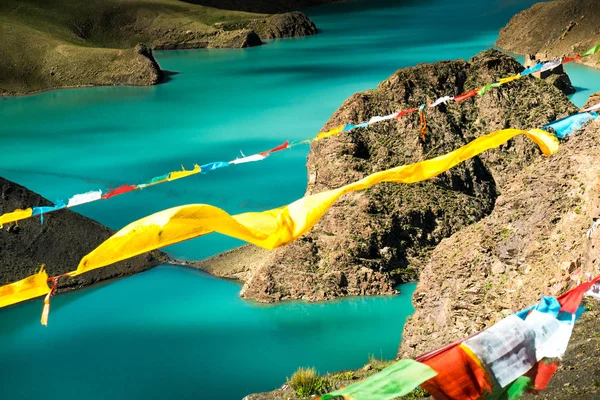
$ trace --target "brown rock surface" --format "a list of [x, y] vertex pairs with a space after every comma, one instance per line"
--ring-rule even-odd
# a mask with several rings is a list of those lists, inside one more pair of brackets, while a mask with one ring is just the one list
[[[415, 279], [417, 271], [427, 264], [431, 251], [442, 239], [483, 218], [493, 210], [498, 187], [502, 188], [507, 180], [539, 157], [539, 151], [527, 138], [518, 137], [502, 148], [489, 151], [429, 181], [411, 185], [381, 184], [367, 191], [346, 195], [333, 206], [315, 228], [294, 243], [269, 253], [261, 260], [245, 267], [247, 279], [241, 293], [243, 297], [263, 302], [291, 299], [320, 300], [349, 295], [392, 294], [397, 283]], [[502, 87], [476, 99], [427, 110], [429, 132], [425, 144], [418, 137], [418, 114], [372, 126], [313, 143], [308, 159], [309, 181], [307, 195], [338, 187], [377, 171], [434, 157], [457, 148], [477, 137], [502, 128], [532, 128], [573, 112], [575, 108], [557, 89], [537, 79], [527, 78]], [[374, 90], [357, 94], [348, 99], [323, 128], [327, 129], [343, 123], [356, 123], [433, 100], [442, 95], [458, 94], [498, 78], [520, 72], [523, 67], [512, 58], [495, 51], [486, 51], [469, 61], [446, 61], [399, 70]]]
[[[583, 52], [600, 43], [600, 14], [597, 0], [553, 0], [555, 1], [537, 3], [530, 8], [515, 15], [507, 25], [501, 30], [496, 45], [505, 50], [521, 54], [535, 54], [542, 59], [566, 56], [573, 56]], [[581, 62], [594, 67], [600, 67], [600, 54], [589, 57], [583, 58]]]
[[[45, 216], [43, 225], [38, 217], [6, 225], [0, 231], [0, 285], [14, 282], [32, 274], [44, 263], [50, 277], [75, 270], [81, 258], [92, 250], [115, 232], [96, 222], [69, 210], [61, 210]], [[138, 257], [87, 273], [77, 277], [61, 279], [59, 289], [80, 288], [104, 280], [129, 275], [146, 270], [158, 264], [166, 262], [168, 258], [164, 253], [156, 251]], [[44, 206], [52, 204], [39, 195], [30, 191], [24, 187], [0, 177], [0, 214], [33, 206]]]
[[507, 177], [493, 211], [489, 216], [442, 241], [435, 249], [428, 264], [420, 272], [418, 285], [413, 298], [416, 311], [406, 324], [399, 355], [405, 357], [420, 354], [468, 336], [491, 325], [507, 315], [538, 301], [541, 294], [556, 296], [573, 287], [575, 278], [600, 274], [600, 236], [597, 231], [589, 241], [586, 237], [586, 232], [595, 219], [600, 217], [600, 167], [597, 162], [600, 157], [600, 125], [594, 122], [562, 144], [560, 151], [551, 157], [536, 159], [517, 173]]
[[251, 30], [257, 34], [260, 38], [264, 40], [281, 38], [300, 37], [317, 34], [317, 29], [314, 23], [303, 12], [287, 12], [289, 13], [278, 14], [265, 18], [253, 19], [248, 22], [228, 23], [222, 23], [215, 25], [225, 30], [232, 30], [246, 28]]

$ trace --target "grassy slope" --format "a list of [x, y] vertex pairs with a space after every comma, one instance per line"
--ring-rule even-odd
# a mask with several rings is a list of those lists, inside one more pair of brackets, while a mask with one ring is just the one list
[[233, 41], [241, 32], [221, 32], [211, 25], [217, 22], [235, 22], [261, 16], [256, 14], [222, 10], [170, 0], [4, 0], [0, 4], [0, 68], [0, 93], [22, 93], [64, 86], [77, 86], [111, 84], [149, 84], [152, 76], [151, 66], [145, 58], [135, 54], [132, 48], [136, 43], [144, 42], [156, 47], [167, 47], [173, 43], [188, 43], [188, 47], [237, 47]]
[[189, 3], [197, 4], [231, 10], [238, 10], [265, 13], [278, 13], [288, 11], [297, 10], [301, 8], [339, 1], [341, 0], [183, 0]]

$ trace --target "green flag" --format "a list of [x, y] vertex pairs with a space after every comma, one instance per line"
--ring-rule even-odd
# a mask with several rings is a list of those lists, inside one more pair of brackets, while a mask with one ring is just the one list
[[387, 400], [406, 395], [415, 389], [419, 385], [437, 375], [435, 371], [428, 366], [411, 359], [403, 359], [382, 370], [382, 371], [347, 387], [327, 394], [321, 397], [321, 400], [328, 400], [339, 396], [359, 400]]
[[531, 378], [525, 376], [521, 376], [509, 385], [505, 390], [503, 394], [500, 398], [500, 400], [518, 400], [523, 394], [527, 389], [531, 387], [532, 382]]
[[583, 57], [585, 56], [589, 56], [594, 54], [600, 50], [600, 45], [597, 45], [595, 46], [586, 52], [581, 55]]

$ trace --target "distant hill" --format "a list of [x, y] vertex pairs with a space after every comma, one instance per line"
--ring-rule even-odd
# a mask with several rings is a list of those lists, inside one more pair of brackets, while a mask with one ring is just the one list
[[223, 9], [244, 11], [262, 13], [278, 13], [295, 10], [302, 8], [329, 3], [342, 1], [344, 0], [184, 0], [189, 3], [196, 4]]
[[[598, 0], [554, 0], [556, 1], [538, 3], [514, 16], [508, 24], [501, 31], [496, 44], [502, 49], [516, 53], [537, 55], [539, 59], [547, 59], [564, 56], [572, 56], [583, 52], [600, 43], [600, 12]], [[600, 54], [582, 59], [584, 64], [600, 68]]]
[[[191, 4], [176, 0], [2, 0], [0, 7], [0, 95], [20, 94], [56, 88], [101, 85], [151, 85], [161, 81], [161, 72], [151, 54], [151, 49], [200, 48], [243, 48], [262, 44], [261, 36], [266, 39], [278, 37], [300, 36], [316, 33], [316, 27], [303, 13], [296, 13], [273, 16], [219, 9]], [[149, 47], [135, 46], [139, 43], [146, 43]]]

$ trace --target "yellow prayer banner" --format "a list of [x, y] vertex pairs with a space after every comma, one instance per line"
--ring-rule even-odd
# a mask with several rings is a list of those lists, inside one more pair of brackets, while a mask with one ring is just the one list
[[27, 209], [18, 209], [13, 212], [1, 215], [0, 218], [0, 227], [5, 224], [29, 218], [32, 216], [33, 208], [29, 208]]
[[178, 171], [172, 172], [169, 174], [168, 181], [171, 181], [187, 177], [191, 175], [198, 174], [201, 170], [200, 166], [196, 164], [193, 170], [189, 170], [189, 171], [182, 168], [182, 171]]
[[240, 239], [264, 248], [273, 249], [289, 243], [309, 231], [339, 197], [349, 192], [363, 190], [382, 182], [413, 183], [429, 179], [486, 150], [498, 147], [515, 136], [525, 134], [538, 145], [544, 154], [549, 155], [558, 150], [558, 140], [552, 135], [540, 129], [528, 131], [513, 129], [505, 129], [480, 137], [452, 152], [432, 159], [390, 169], [372, 174], [358, 181], [339, 188], [305, 197], [286, 206], [262, 212], [245, 213], [232, 216], [217, 207], [201, 204], [180, 206], [159, 212], [134, 222], [123, 228], [82, 259], [76, 271], [69, 275], [74, 276], [153, 250], [210, 233], [216, 232]]
[[50, 290], [47, 283], [48, 275], [43, 268], [40, 272], [14, 283], [0, 287], [0, 308], [48, 294]]

